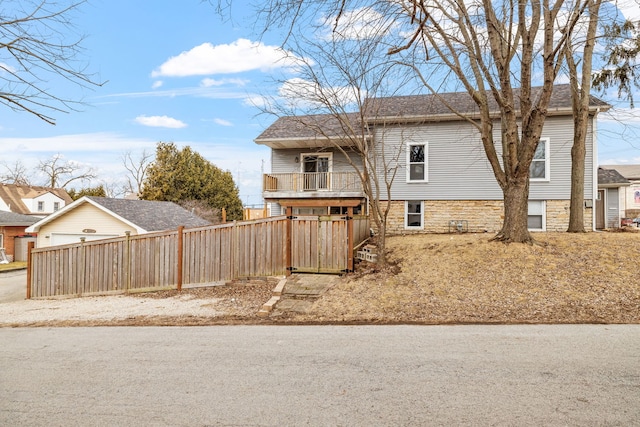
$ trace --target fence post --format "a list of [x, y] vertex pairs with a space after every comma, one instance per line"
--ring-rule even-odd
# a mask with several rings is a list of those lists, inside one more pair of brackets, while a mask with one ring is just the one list
[[125, 260], [126, 264], [125, 269], [125, 291], [128, 292], [131, 286], [131, 263], [132, 265], [131, 258], [131, 245], [130, 236], [131, 232], [128, 230], [125, 231], [126, 241], [126, 251]]
[[291, 275], [292, 269], [292, 238], [293, 210], [291, 206], [287, 206], [286, 209], [286, 239], [285, 248], [286, 246], [285, 258], [286, 276]]
[[27, 279], [26, 290], [26, 299], [31, 299], [32, 285], [32, 251], [35, 245], [34, 242], [27, 242], [27, 276], [26, 281]]
[[347, 245], [348, 249], [347, 258], [347, 268], [348, 272], [354, 272], [354, 258], [353, 260], [354, 252], [354, 223], [353, 212], [354, 208], [350, 206], [347, 209]]
[[182, 290], [183, 262], [183, 236], [184, 226], [179, 226], [177, 231], [178, 235], [177, 246], [178, 246], [177, 263], [177, 290], [180, 291]]
[[[86, 274], [87, 274], [86, 255], [86, 250], [84, 245], [87, 237], [80, 237], [81, 253], [81, 257], [82, 261], [81, 268], [82, 268], [81, 273], [82, 280], [81, 285], [79, 289], [79, 296], [82, 296], [83, 293], [85, 293], [87, 283], [87, 279]], [[91, 286], [91, 284], [88, 285]]]

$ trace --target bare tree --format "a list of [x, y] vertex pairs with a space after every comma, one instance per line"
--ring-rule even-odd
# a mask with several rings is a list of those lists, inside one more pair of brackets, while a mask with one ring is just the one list
[[574, 115], [574, 128], [573, 143], [571, 152], [572, 160], [570, 214], [567, 232], [585, 232], [584, 223], [584, 181], [585, 175], [586, 141], [588, 130], [590, 109], [593, 55], [596, 44], [597, 31], [602, 0], [588, 0], [582, 31], [576, 31], [567, 45], [565, 52], [566, 65], [569, 74], [572, 100], [572, 107]]
[[65, 188], [70, 184], [77, 181], [84, 182], [88, 182], [96, 177], [95, 171], [90, 167], [84, 166], [78, 163], [70, 161], [65, 162], [59, 153], [50, 159], [38, 162], [38, 170], [43, 173], [47, 180], [45, 186], [51, 188]]
[[86, 88], [99, 85], [86, 70], [86, 66], [79, 59], [83, 37], [76, 35], [72, 20], [73, 15], [85, 1], [81, 0], [4, 0], [2, 4], [0, 24], [0, 78], [3, 82], [0, 94], [0, 102], [13, 110], [30, 113], [50, 124], [56, 124], [52, 114], [66, 112], [77, 109], [79, 101], [67, 98], [63, 84], [54, 84], [55, 81], [69, 82]]
[[126, 176], [127, 181], [124, 188], [124, 192], [131, 194], [138, 194], [141, 192], [143, 184], [146, 178], [147, 171], [153, 160], [154, 155], [146, 150], [143, 150], [139, 157], [135, 158], [135, 160], [130, 150], [126, 152], [121, 157], [123, 165], [130, 175]]
[[19, 160], [14, 161], [16, 162], [10, 164], [6, 162], [0, 162], [0, 166], [4, 169], [4, 173], [0, 174], [0, 182], [7, 184], [26, 185], [30, 185], [30, 179], [28, 175], [26, 166]]
[[469, 117], [451, 107], [452, 112], [465, 119], [479, 131], [484, 151], [503, 194], [504, 218], [502, 229], [493, 239], [506, 242], [533, 242], [527, 226], [530, 167], [539, 142], [555, 80], [563, 64], [565, 48], [588, 4], [588, 0], [529, 1], [451, 0], [405, 0], [394, 2], [383, 1], [331, 0], [317, 2], [310, 0], [268, 1], [261, 11], [267, 26], [285, 26], [290, 38], [320, 15], [335, 17], [334, 32], [341, 29], [341, 23], [355, 10], [373, 10], [389, 22], [384, 28], [390, 36], [382, 40], [393, 44], [388, 52], [413, 70], [427, 89], [437, 95], [443, 88], [462, 87], [476, 103], [479, 112], [478, 119]]
[[[386, 56], [380, 43], [371, 43], [371, 39], [359, 40], [335, 33], [327, 36], [329, 40], [320, 41], [318, 34], [314, 40], [304, 36], [290, 37], [287, 47], [291, 55], [289, 59], [295, 63], [297, 78], [280, 81], [281, 86], [280, 99], [269, 103], [265, 111], [287, 119], [287, 123], [310, 130], [320, 142], [320, 149], [331, 150], [341, 154], [341, 162], [345, 162], [357, 175], [369, 205], [369, 214], [377, 232], [376, 241], [379, 264], [385, 264], [387, 221], [391, 207], [391, 188], [398, 171], [399, 159], [405, 152], [405, 143], [385, 144], [385, 123], [377, 123], [374, 130], [370, 122], [376, 119], [376, 104], [368, 102], [372, 97], [390, 96], [395, 94], [407, 80], [406, 71]], [[382, 28], [370, 29], [371, 38], [385, 33]], [[323, 24], [315, 30], [322, 32], [327, 26]], [[371, 27], [377, 25], [375, 21], [369, 21]], [[352, 17], [357, 21], [364, 17]]]

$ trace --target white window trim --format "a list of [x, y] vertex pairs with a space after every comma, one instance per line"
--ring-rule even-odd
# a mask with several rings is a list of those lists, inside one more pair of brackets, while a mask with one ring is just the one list
[[424, 201], [420, 201], [420, 220], [421, 226], [408, 226], [408, 206], [409, 202], [417, 202], [417, 200], [409, 200], [405, 201], [404, 212], [404, 228], [408, 230], [424, 230]]
[[[549, 182], [550, 180], [550, 138], [540, 138], [539, 141], [544, 141], [545, 145], [545, 178], [530, 178], [530, 182]], [[533, 159], [532, 164], [534, 160]]]
[[[428, 182], [428, 163], [429, 159], [428, 148], [428, 142], [424, 141], [419, 143], [413, 142], [408, 142], [406, 145], [406, 183], [423, 183]], [[410, 146], [416, 146], [419, 145], [424, 145], [424, 154], [425, 158], [424, 163], [424, 180], [414, 180], [410, 179]]]
[[542, 228], [538, 229], [539, 228], [528, 228], [529, 231], [533, 231], [535, 232], [539, 231], [542, 232], [546, 231], [546, 201], [544, 200], [529, 200], [528, 203], [531, 202], [541, 202], [542, 206]]

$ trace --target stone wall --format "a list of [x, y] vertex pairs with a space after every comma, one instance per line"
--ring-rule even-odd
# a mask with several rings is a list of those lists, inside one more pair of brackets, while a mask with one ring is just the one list
[[[481, 201], [440, 201], [426, 200], [424, 204], [424, 230], [408, 230], [404, 228], [405, 201], [391, 201], [391, 210], [388, 217], [388, 234], [437, 233], [444, 233], [454, 230], [457, 222], [461, 220], [469, 232], [488, 232], [495, 233], [499, 231], [502, 226], [503, 218], [503, 201], [493, 201], [489, 200]], [[569, 219], [569, 200], [547, 200], [546, 205], [546, 231], [566, 231]], [[585, 227], [587, 231], [592, 230], [592, 208], [587, 208], [584, 213]], [[457, 221], [451, 225], [450, 221]], [[386, 202], [382, 202], [383, 208]]]

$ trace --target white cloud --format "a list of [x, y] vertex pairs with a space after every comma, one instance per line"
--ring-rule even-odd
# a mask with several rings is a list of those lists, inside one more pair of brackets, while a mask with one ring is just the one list
[[179, 120], [166, 116], [147, 116], [144, 115], [136, 117], [135, 122], [136, 122], [145, 126], [154, 127], [174, 128], [175, 129], [187, 127], [187, 124]]
[[158, 68], [152, 72], [152, 77], [166, 76], [175, 77], [182, 77], [200, 75], [229, 74], [257, 70], [266, 71], [288, 66], [290, 62], [285, 51], [276, 46], [271, 46], [241, 38], [232, 43], [216, 45], [209, 43], [204, 43], [169, 59]]
[[236, 78], [232, 79], [219, 79], [205, 78], [200, 83], [201, 87], [212, 87], [221, 86], [225, 85], [230, 84], [238, 86], [245, 86], [250, 80]]
[[[352, 104], [356, 102], [356, 90], [349, 87], [323, 87], [319, 86], [314, 82], [298, 78], [292, 78], [283, 83], [279, 90], [279, 96], [285, 99], [288, 104], [294, 108], [325, 107], [327, 102], [342, 107]], [[323, 102], [319, 100], [328, 100]]]
[[230, 127], [234, 125], [230, 122], [230, 121], [219, 118], [215, 118], [213, 121], [217, 124], [223, 126]]
[[155, 142], [137, 138], [126, 138], [116, 133], [102, 132], [96, 133], [89, 133], [66, 135], [60, 135], [48, 137], [36, 138], [0, 138], [0, 153], [7, 153], [11, 154], [20, 153], [20, 156], [31, 155], [26, 153], [49, 153], [80, 152], [95, 152], [102, 151], [106, 149], [113, 150], [127, 150], [134, 146], [139, 147], [147, 145], [154, 146]]
[[336, 24], [336, 16], [328, 17], [324, 19], [324, 29], [321, 38], [325, 40], [340, 39], [345, 40], [359, 40], [372, 38], [386, 33], [397, 25], [393, 23], [389, 24], [383, 15], [371, 8], [363, 7], [342, 13]]
[[163, 81], [159, 80], [156, 80], [152, 85], [152, 89], [156, 89], [161, 87], [162, 85], [163, 87]]
[[623, 13], [624, 17], [628, 20], [633, 20], [635, 21], [640, 20], [640, 2], [637, 0], [618, 0], [615, 4], [619, 10]]

